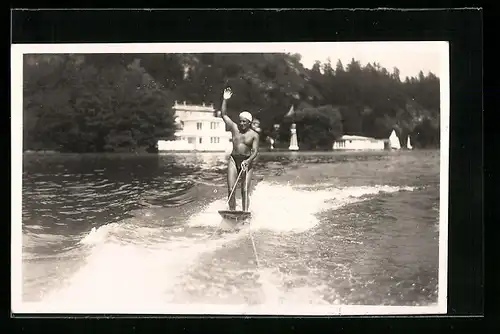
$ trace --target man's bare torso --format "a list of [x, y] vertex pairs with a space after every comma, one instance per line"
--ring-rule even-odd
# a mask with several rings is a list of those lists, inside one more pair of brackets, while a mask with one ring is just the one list
[[249, 130], [244, 133], [240, 132], [238, 128], [233, 131], [233, 149], [232, 153], [242, 155], [250, 155], [251, 153], [253, 141], [255, 140], [255, 133], [249, 129]]

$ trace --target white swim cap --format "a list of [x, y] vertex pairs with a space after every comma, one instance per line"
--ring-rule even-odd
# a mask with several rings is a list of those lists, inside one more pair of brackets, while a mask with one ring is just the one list
[[240, 113], [239, 116], [241, 118], [247, 119], [248, 121], [252, 122], [253, 118], [251, 114], [249, 112], [245, 111], [244, 111]]

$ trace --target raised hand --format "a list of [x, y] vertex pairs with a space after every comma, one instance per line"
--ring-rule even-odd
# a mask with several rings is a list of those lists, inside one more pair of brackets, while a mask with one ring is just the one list
[[223, 93], [223, 98], [226, 100], [230, 98], [231, 98], [232, 94], [232, 92], [230, 88], [229, 87], [225, 89]]

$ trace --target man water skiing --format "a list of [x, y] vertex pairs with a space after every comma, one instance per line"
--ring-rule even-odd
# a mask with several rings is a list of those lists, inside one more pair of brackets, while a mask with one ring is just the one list
[[239, 120], [238, 124], [232, 121], [230, 117], [226, 114], [227, 108], [227, 100], [231, 98], [232, 92], [230, 88], [226, 88], [223, 93], [223, 100], [221, 110], [221, 115], [228, 128], [232, 135], [232, 140], [233, 148], [229, 159], [227, 179], [228, 191], [229, 201], [229, 209], [234, 211], [236, 208], [236, 200], [234, 191], [231, 197], [231, 191], [235, 185], [240, 172], [243, 180], [241, 189], [242, 201], [242, 210], [248, 213], [249, 202], [248, 191], [250, 186], [253, 170], [253, 163], [258, 154], [259, 140], [259, 135], [257, 131], [251, 131], [251, 127], [253, 119], [252, 115], [248, 112], [244, 111], [239, 114]]

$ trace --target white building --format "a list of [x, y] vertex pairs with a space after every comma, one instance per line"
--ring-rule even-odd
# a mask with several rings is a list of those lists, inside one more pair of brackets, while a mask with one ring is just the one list
[[225, 129], [225, 124], [222, 118], [215, 116], [215, 110], [213, 105], [191, 105], [184, 103], [179, 105], [176, 101], [173, 107], [175, 114], [175, 120], [177, 125], [177, 129], [174, 140], [158, 140], [158, 151], [180, 151], [189, 152], [193, 151], [208, 152], [224, 152], [231, 149], [231, 133]]
[[345, 135], [340, 138], [334, 142], [333, 147], [334, 150], [384, 150], [385, 146], [384, 144], [384, 140], [367, 137], [351, 135]]

